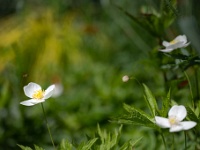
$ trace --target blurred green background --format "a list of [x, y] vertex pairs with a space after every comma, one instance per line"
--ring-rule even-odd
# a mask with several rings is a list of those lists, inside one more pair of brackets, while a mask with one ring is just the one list
[[[17, 144], [26, 145], [31, 147], [35, 144], [47, 149], [52, 145], [48, 134], [40, 105], [36, 105], [32, 107], [28, 107], [18, 104], [22, 101], [28, 99], [24, 94], [23, 87], [30, 82], [34, 82], [40, 84], [44, 89], [52, 84], [57, 84], [63, 88], [61, 95], [48, 99], [44, 104], [51, 131], [57, 146], [64, 138], [78, 143], [87, 138], [87, 135], [92, 136], [96, 130], [98, 124], [103, 128], [111, 131], [121, 125], [108, 121], [118, 116], [123, 112], [122, 103], [132, 104], [144, 110], [147, 110], [143, 95], [143, 90], [139, 83], [135, 80], [124, 83], [121, 78], [125, 75], [129, 75], [141, 82], [146, 84], [152, 91], [158, 100], [161, 100], [168, 90], [166, 87], [165, 71], [160, 69], [160, 60], [161, 54], [156, 52], [159, 47], [159, 38], [149, 33], [116, 7], [119, 6], [130, 13], [135, 16], [140, 16], [144, 7], [154, 7], [157, 11], [163, 1], [155, 0], [142, 0], [138, 1], [128, 0], [118, 0], [114, 1], [106, 0], [25, 0], [0, 0], [0, 71], [1, 75], [0, 80], [0, 149], [8, 150], [13, 149], [19, 149]], [[179, 22], [184, 21], [184, 17], [194, 18], [198, 26], [198, 15], [196, 16], [191, 14], [198, 14], [199, 9], [191, 9], [197, 7], [196, 1], [187, 2], [186, 0], [178, 2], [177, 11], [182, 14], [175, 22], [170, 29], [163, 30], [160, 35], [166, 38], [171, 39], [183, 32], [190, 32]], [[145, 136], [147, 139], [138, 144], [139, 149], [155, 148], [155, 133], [145, 128], [140, 128], [136, 126], [124, 126], [121, 140], [124, 141]], [[173, 98], [180, 100], [184, 97], [185, 102], [189, 94], [187, 93], [188, 89], [184, 87], [180, 91], [177, 86], [173, 92]], [[173, 78], [174, 73], [170, 71], [170, 78]], [[179, 80], [173, 80], [177, 83]]]

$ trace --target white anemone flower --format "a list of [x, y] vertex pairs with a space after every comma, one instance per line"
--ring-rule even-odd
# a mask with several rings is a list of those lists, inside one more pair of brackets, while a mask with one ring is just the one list
[[162, 45], [166, 48], [164, 49], [158, 50], [164, 52], [165, 52], [167, 53], [179, 48], [183, 48], [188, 46], [190, 43], [189, 41], [187, 44], [187, 37], [184, 35], [180, 35], [178, 36], [173, 40], [169, 42], [165, 41], [162, 42]]
[[169, 131], [172, 132], [176, 132], [184, 130], [188, 130], [196, 126], [197, 123], [193, 121], [181, 121], [186, 117], [187, 113], [186, 108], [184, 106], [180, 105], [180, 106], [175, 105], [169, 110], [168, 114], [168, 118], [158, 117], [160, 116], [155, 116], [155, 118], [156, 124], [162, 128], [170, 128]]
[[55, 85], [53, 85], [49, 86], [46, 90], [42, 90], [41, 86], [35, 83], [32, 82], [28, 84], [29, 85], [24, 86], [24, 91], [26, 96], [30, 98], [31, 98], [31, 99], [24, 101], [23, 100], [20, 104], [27, 106], [32, 106], [39, 103], [45, 102], [45, 100], [51, 97], [54, 91]]

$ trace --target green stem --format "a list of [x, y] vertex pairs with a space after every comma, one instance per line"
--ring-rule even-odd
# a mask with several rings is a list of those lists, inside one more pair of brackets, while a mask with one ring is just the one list
[[186, 131], [184, 131], [185, 139], [185, 150], [187, 150], [187, 136]]
[[199, 86], [198, 81], [199, 83], [198, 78], [198, 71], [195, 67], [195, 77], [196, 87], [197, 95], [197, 99], [195, 100], [199, 100], [200, 95], [199, 94]]
[[161, 133], [161, 135], [165, 148], [165, 150], [167, 150], [167, 146], [165, 140], [163, 133]]
[[184, 73], [187, 79], [189, 86], [191, 97], [192, 101], [192, 105], [194, 109], [194, 96], [193, 95], [191, 82], [188, 75], [187, 74], [185, 70]]
[[132, 79], [136, 81], [141, 87], [143, 87], [141, 82], [139, 80], [132, 76], [130, 76], [130, 79]]
[[172, 144], [173, 148], [172, 146], [173, 150], [175, 149], [174, 144], [175, 142], [174, 137], [174, 133], [172, 134], [173, 146]]
[[46, 114], [44, 108], [43, 103], [41, 103], [42, 108], [45, 120], [46, 124], [49, 134], [52, 144], [55, 150], [56, 150], [55, 146], [51, 133], [48, 122], [46, 116]]

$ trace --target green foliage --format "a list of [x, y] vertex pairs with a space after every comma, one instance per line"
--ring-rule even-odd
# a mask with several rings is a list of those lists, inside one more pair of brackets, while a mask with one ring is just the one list
[[21, 145], [17, 145], [23, 150], [33, 150], [31, 148], [26, 146]]
[[171, 58], [173, 58], [173, 60], [179, 60], [180, 62], [178, 64], [175, 62], [171, 64], [171, 68], [180, 67], [180, 69], [184, 70], [184, 71], [193, 66], [198, 65], [200, 64], [200, 60], [199, 56], [195, 55], [188, 55], [190, 56], [182, 54], [178, 53], [179, 54], [175, 53], [170, 53], [172, 54], [164, 54], [167, 56]]
[[73, 145], [73, 144], [66, 140], [62, 140], [62, 141], [59, 147], [59, 150], [74, 150], [72, 149], [81, 150], [90, 150], [91, 148], [97, 140], [99, 138], [94, 138], [90, 140], [89, 141], [80, 143], [77, 147], [77, 145]]
[[152, 115], [153, 116], [151, 116], [143, 111], [132, 106], [130, 106], [126, 104], [124, 104], [124, 109], [129, 113], [119, 118], [117, 122], [120, 123], [138, 125], [153, 128], [157, 129], [157, 127], [154, 122], [154, 119], [155, 115], [159, 115], [164, 116], [166, 117], [170, 107], [171, 100], [171, 96], [170, 89], [167, 95], [164, 99], [162, 103], [162, 107], [161, 111], [159, 111], [156, 100], [154, 96], [148, 87], [144, 84], [143, 83], [144, 91], [145, 95], [144, 96], [148, 106], [151, 111]]
[[[74, 144], [70, 142], [67, 140], [62, 140], [58, 148], [60, 150], [88, 150], [92, 149], [99, 150], [105, 150], [105, 149], [109, 150], [113, 149], [126, 150], [131, 150], [142, 138], [137, 139], [136, 141], [130, 140], [126, 142], [122, 145], [120, 144], [120, 140], [122, 128], [122, 126], [120, 127], [118, 131], [117, 130], [113, 133], [108, 132], [105, 130], [100, 129], [100, 127], [98, 124], [97, 129], [97, 134], [95, 138], [92, 138], [87, 141], [82, 142], [79, 144]], [[23, 150], [43, 150], [42, 148], [36, 145], [34, 145], [34, 149], [21, 145], [17, 145]]]
[[[58, 149], [61, 150], [75, 150], [73, 149], [80, 150], [88, 150], [92, 149], [99, 150], [105, 150], [105, 149], [109, 150], [113, 149], [126, 150], [130, 150], [142, 139], [140, 138], [135, 141], [131, 140], [127, 142], [126, 142], [121, 146], [120, 147], [119, 142], [121, 134], [122, 126], [120, 127], [118, 131], [116, 131], [113, 133], [108, 132], [104, 130], [103, 132], [98, 125], [97, 129], [98, 133], [97, 133], [96, 137], [91, 139], [86, 142], [82, 142], [79, 144], [75, 144], [71, 143], [67, 140], [62, 140], [60, 144]], [[43, 149], [36, 145], [34, 145], [34, 149], [21, 145], [17, 145], [23, 150], [43, 150]]]
[[146, 113], [141, 110], [137, 109], [132, 106], [130, 106], [126, 104], [124, 104], [124, 108], [128, 113], [128, 114], [123, 116], [118, 119], [118, 123], [129, 124], [144, 126], [154, 128], [156, 128], [156, 126], [155, 126], [153, 117], [151, 117]]
[[115, 6], [124, 13], [131, 19], [148, 32], [153, 36], [156, 38], [160, 38], [163, 34], [163, 33], [173, 22], [176, 16], [178, 15], [174, 6], [176, 6], [176, 2], [175, 0], [172, 4], [171, 1], [165, 0], [165, 3], [161, 2], [161, 6], [160, 10], [155, 10], [157, 9], [153, 7], [148, 5], [143, 5], [142, 9], [141, 7], [141, 12], [140, 16], [135, 16], [121, 7], [119, 6]]
[[161, 110], [162, 114], [161, 112], [162, 116], [167, 117], [168, 112], [170, 107], [171, 101], [171, 89], [170, 89], [166, 97], [166, 99], [165, 97], [162, 103], [162, 112]]
[[152, 115], [153, 117], [157, 114], [158, 108], [156, 100], [149, 88], [144, 84], [143, 84], [145, 95], [145, 100], [146, 100], [150, 110], [151, 110]]
[[72, 150], [73, 145], [68, 141], [66, 140], [62, 140], [62, 141], [59, 147], [59, 150]]
[[87, 150], [91, 149], [91, 148], [97, 140], [97, 138], [96, 138], [89, 140], [85, 145], [84, 143], [79, 146], [77, 150]]
[[[118, 137], [119, 133], [115, 133], [111, 135], [105, 131], [102, 131], [99, 126], [98, 124], [98, 134], [100, 138], [100, 140], [102, 144], [96, 147], [95, 148], [99, 150], [108, 149], [112, 149], [115, 145], [116, 147], [116, 143], [118, 142]], [[121, 128], [120, 126], [119, 132], [121, 132]]]
[[186, 106], [187, 112], [187, 117], [191, 120], [197, 122], [197, 124], [196, 128], [199, 129], [200, 129], [200, 124], [199, 126], [200, 121], [199, 114], [195, 114], [195, 111], [193, 110], [194, 109], [188, 106], [187, 108]]
[[26, 146], [21, 145], [17, 145], [23, 150], [44, 150], [44, 149], [36, 145], [34, 145], [34, 149], [31, 148]]

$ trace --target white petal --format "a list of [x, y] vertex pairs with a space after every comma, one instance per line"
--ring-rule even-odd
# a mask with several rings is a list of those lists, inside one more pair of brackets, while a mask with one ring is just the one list
[[170, 49], [177, 49], [185, 46], [183, 45], [186, 44], [181, 41], [178, 42], [173, 44], [172, 44], [165, 48]]
[[186, 108], [182, 105], [179, 106], [175, 105], [169, 110], [168, 115], [169, 117], [172, 116], [176, 117], [178, 121], [181, 121], [186, 117], [187, 113]]
[[174, 44], [172, 44], [168, 46], [164, 49], [159, 50], [159, 51], [166, 52], [170, 52], [174, 50], [180, 48], [185, 47], [188, 45], [184, 46], [186, 45], [182, 42], [178, 42]]
[[20, 102], [20, 104], [27, 106], [33, 106], [35, 104], [31, 103], [31, 100], [28, 100]]
[[187, 43], [187, 39], [185, 35], [180, 35], [176, 37], [175, 40], [183, 42], [184, 44]]
[[47, 99], [52, 96], [53, 93], [55, 88], [55, 85], [52, 85], [48, 87], [45, 91], [44, 99]]
[[55, 83], [55, 87], [52, 97], [57, 97], [61, 95], [63, 91], [63, 85], [60, 83], [56, 84]]
[[191, 43], [189, 42], [185, 44], [184, 43], [183, 47], [186, 47]]
[[183, 127], [184, 130], [188, 130], [196, 126], [197, 123], [193, 121], [182, 121], [184, 122], [180, 122], [180, 123]]
[[42, 100], [30, 99], [31, 100], [22, 101], [20, 104], [27, 106], [32, 106], [39, 103], [44, 102], [44, 100]]
[[159, 50], [159, 51], [168, 53], [174, 50], [175, 49], [165, 48], [167, 49], [163, 49]]
[[170, 128], [171, 125], [170, 124], [168, 119], [163, 117], [155, 116], [155, 118], [156, 124], [162, 128]]
[[183, 130], [183, 126], [180, 124], [179, 125], [175, 125], [171, 126], [170, 131], [171, 132], [178, 132]]
[[162, 44], [163, 46], [167, 47], [171, 44], [169, 42], [165, 41], [163, 41]]
[[31, 82], [26, 86], [24, 86], [24, 91], [26, 96], [32, 98], [32, 94], [33, 95], [35, 91], [40, 90], [41, 90], [41, 86], [35, 83]]

